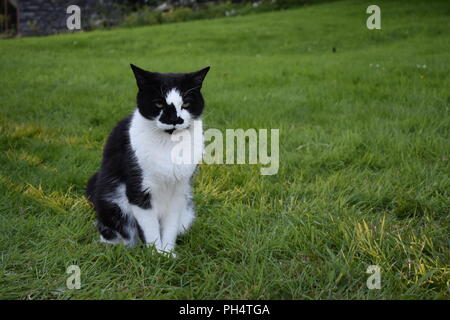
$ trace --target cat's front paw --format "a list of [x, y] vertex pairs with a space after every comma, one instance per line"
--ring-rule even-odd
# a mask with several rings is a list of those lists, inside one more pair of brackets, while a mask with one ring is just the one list
[[171, 258], [176, 258], [177, 256], [175, 252], [173, 251], [175, 250], [158, 250], [159, 253], [166, 257]]

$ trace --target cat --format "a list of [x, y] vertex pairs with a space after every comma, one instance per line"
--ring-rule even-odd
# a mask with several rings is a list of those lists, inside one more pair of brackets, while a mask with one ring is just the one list
[[[174, 249], [177, 236], [185, 232], [191, 225], [195, 217], [191, 181], [198, 162], [179, 164], [172, 162], [171, 152], [177, 142], [173, 140], [173, 135], [184, 130], [190, 131], [202, 129], [201, 116], [205, 105], [201, 90], [203, 81], [210, 67], [189, 73], [160, 73], [147, 71], [131, 64], [138, 90], [137, 97], [137, 107], [132, 114], [118, 122], [110, 134], [103, 151], [103, 157], [100, 169], [87, 182], [86, 197], [92, 203], [97, 215], [96, 227], [100, 234], [100, 241], [112, 244], [123, 243], [131, 248], [141, 240], [148, 247], [155, 247], [157, 251], [175, 256]], [[200, 158], [203, 151], [203, 136], [193, 139], [196, 145], [194, 158]]]

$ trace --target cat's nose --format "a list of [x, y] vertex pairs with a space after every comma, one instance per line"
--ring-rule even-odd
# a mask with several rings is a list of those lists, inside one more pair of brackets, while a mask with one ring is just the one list
[[167, 120], [167, 123], [173, 125], [181, 124], [185, 121], [183, 119], [175, 114], [175, 115], [170, 116], [168, 119], [164, 119]]
[[171, 125], [174, 125], [183, 124], [184, 122], [183, 118], [179, 117], [177, 114], [175, 107], [172, 105], [171, 105], [163, 112], [159, 120], [160, 120], [160, 122]]
[[185, 121], [175, 113], [173, 113], [169, 116], [168, 121], [169, 123], [173, 125], [181, 124]]
[[173, 124], [175, 125], [179, 124], [183, 124], [184, 120], [180, 117], [177, 117]]

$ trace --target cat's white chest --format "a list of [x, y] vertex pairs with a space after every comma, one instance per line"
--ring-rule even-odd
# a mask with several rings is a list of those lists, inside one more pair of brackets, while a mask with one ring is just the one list
[[143, 147], [142, 148], [138, 147], [135, 151], [138, 163], [142, 170], [143, 179], [143, 183], [150, 184], [149, 187], [155, 187], [155, 185], [174, 183], [183, 182], [181, 181], [189, 180], [195, 170], [196, 166], [195, 164], [178, 164], [173, 161], [172, 156], [173, 146], [166, 145], [162, 146], [153, 146], [153, 148]]
[[[184, 152], [190, 152], [192, 161], [180, 161], [176, 156], [177, 151], [181, 148], [180, 142], [173, 139], [169, 134], [162, 131], [155, 131], [150, 124], [148, 120], [142, 117], [139, 113], [134, 113], [130, 128], [130, 142], [139, 166], [142, 171], [143, 184], [142, 186], [143, 190], [147, 189], [154, 190], [161, 187], [166, 188], [171, 185], [183, 183], [188, 183], [196, 168], [196, 164], [201, 158], [203, 150], [203, 135], [194, 134], [194, 127], [186, 130], [193, 133], [187, 135], [191, 140], [191, 148]], [[195, 129], [201, 133], [201, 121], [197, 121]]]

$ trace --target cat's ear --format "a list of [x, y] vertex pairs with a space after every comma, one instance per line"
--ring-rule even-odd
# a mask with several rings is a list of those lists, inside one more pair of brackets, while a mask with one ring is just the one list
[[130, 64], [132, 70], [135, 76], [137, 85], [139, 88], [143, 88], [150, 85], [155, 84], [155, 80], [154, 73], [144, 70], [132, 64]]
[[191, 78], [195, 85], [200, 86], [200, 88], [203, 82], [203, 81], [207, 74], [210, 69], [210, 67], [208, 66], [198, 71], [191, 73]]

